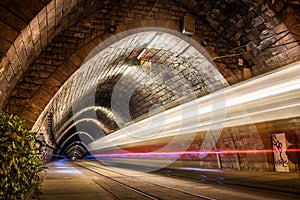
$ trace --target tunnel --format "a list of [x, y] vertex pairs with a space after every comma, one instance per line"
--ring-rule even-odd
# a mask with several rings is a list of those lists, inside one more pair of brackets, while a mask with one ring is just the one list
[[[299, 81], [300, 63], [300, 2], [291, 0], [245, 0], [241, 1], [223, 0], [107, 0], [103, 1], [89, 0], [5, 0], [0, 2], [1, 13], [0, 20], [0, 111], [17, 115], [27, 120], [26, 128], [38, 134], [45, 135], [43, 151], [47, 163], [53, 168], [66, 167], [59, 161], [65, 158], [68, 169], [78, 165], [80, 169], [98, 163], [98, 168], [91, 166], [93, 173], [105, 167], [120, 167], [119, 174], [123, 170], [135, 170], [139, 173], [163, 172], [168, 175], [184, 169], [195, 170], [229, 171], [233, 173], [261, 173], [266, 176], [273, 173], [279, 176], [299, 178], [300, 144], [300, 85]], [[292, 186], [287, 195], [300, 195]], [[121, 197], [113, 195], [112, 199], [126, 199], [132, 196]], [[276, 185], [278, 191], [288, 186]], [[146, 192], [151, 199], [165, 199], [152, 196]], [[198, 194], [197, 198], [207, 198]]]

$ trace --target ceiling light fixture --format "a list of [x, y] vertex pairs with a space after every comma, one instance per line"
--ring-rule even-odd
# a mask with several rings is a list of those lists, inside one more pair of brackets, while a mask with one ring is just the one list
[[144, 49], [143, 49], [139, 55], [138, 54], [137, 59], [139, 59], [144, 55], [147, 50], [146, 48]]

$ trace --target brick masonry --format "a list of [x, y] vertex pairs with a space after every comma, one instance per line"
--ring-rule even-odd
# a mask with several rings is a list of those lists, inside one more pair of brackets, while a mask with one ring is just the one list
[[[282, 5], [283, 1], [276, 1], [275, 5], [268, 1], [258, 0], [252, 1], [248, 0], [242, 1], [216, 0], [212, 2], [207, 0], [196, 1], [192, 0], [160, 0], [154, 9], [155, 0], [141, 1], [128, 0], [122, 1], [110, 0], [106, 1], [78, 0], [42, 0], [28, 8], [30, 1], [5, 1], [0, 4], [1, 11], [0, 24], [0, 34], [1, 50], [6, 54], [1, 58], [0, 71], [0, 109], [19, 115], [28, 120], [28, 127], [32, 127], [51, 99], [74, 72], [79, 68], [86, 57], [96, 46], [115, 34], [128, 30], [141, 27], [162, 27], [177, 31], [181, 31], [182, 18], [186, 15], [193, 16], [196, 20], [196, 34], [191, 37], [201, 43], [214, 60], [220, 72], [230, 85], [243, 80], [242, 71], [237, 65], [237, 58], [244, 58], [245, 67], [251, 68], [252, 76], [258, 75], [298, 60], [300, 52], [299, 41], [299, 27], [294, 28], [300, 23], [297, 13], [299, 5]], [[130, 103], [132, 105], [131, 114], [135, 118], [147, 113], [152, 106], [166, 105], [172, 102], [176, 102], [177, 98], [161, 84], [146, 86], [154, 88], [151, 94], [146, 88], [140, 88], [134, 93]], [[184, 78], [192, 85], [198, 96], [203, 95], [218, 88], [213, 83], [214, 77], [201, 75], [197, 82], [194, 76], [199, 77], [192, 62], [181, 65], [179, 72], [173, 70], [172, 87], [180, 89], [178, 82]], [[117, 79], [113, 77], [101, 85], [102, 89], [98, 96], [108, 95]], [[70, 107], [62, 108], [65, 112], [59, 111], [60, 107], [56, 107], [59, 116], [56, 122], [57, 126], [63, 124], [70, 112]], [[156, 62], [171, 64], [174, 60], [168, 60], [165, 53], [149, 52], [149, 57], [156, 55]], [[108, 119], [107, 131], [115, 129], [115, 124]], [[104, 102], [98, 102], [100, 106], [108, 107], [109, 97]], [[67, 94], [63, 102], [69, 102], [70, 94]], [[157, 75], [164, 73], [162, 69], [158, 68]], [[205, 80], [209, 83], [199, 83]], [[142, 79], [142, 75], [135, 74]]]
[[[293, 43], [281, 46], [287, 40], [292, 42], [293, 38], [286, 30], [285, 24], [279, 22], [281, 21], [264, 2], [226, 2], [218, 1], [213, 5], [203, 1], [196, 3], [165, 1], [161, 1], [149, 16], [147, 21], [143, 21], [147, 16], [154, 2], [140, 3], [133, 4], [128, 0], [121, 4], [116, 2], [108, 3], [104, 5], [94, 5], [92, 1], [83, 5], [83, 1], [74, 1], [70, 7], [68, 1], [62, 1], [56, 0], [44, 7], [40, 12], [21, 33], [7, 53], [1, 64], [8, 65], [11, 71], [5, 70], [8, 87], [4, 84], [2, 90], [3, 96], [1, 102], [6, 106], [5, 110], [23, 115], [26, 109], [31, 113], [31, 108], [26, 108], [22, 105], [16, 105], [20, 108], [17, 112], [10, 108], [15, 106], [11, 99], [32, 97], [32, 99], [43, 90], [50, 94], [46, 98], [48, 102], [53, 95], [70, 75], [78, 68], [93, 45], [89, 43], [93, 38], [96, 45], [112, 34], [107, 33], [107, 29], [116, 24], [118, 28], [117, 32], [133, 28], [140, 27], [143, 22], [145, 26], [161, 26], [175, 30], [180, 31], [180, 24], [183, 16], [187, 14], [193, 15], [197, 18], [195, 39], [199, 41], [206, 39], [209, 43], [207, 49], [212, 57], [230, 53], [242, 53], [247, 62], [247, 67], [251, 67], [253, 74], [258, 74], [297, 60], [299, 56], [299, 48], [297, 44]], [[215, 59], [220, 71], [230, 84], [236, 83], [242, 79], [241, 70], [236, 67], [236, 57], [231, 58]], [[78, 21], [77, 25], [70, 26], [74, 19], [78, 19], [79, 15], [88, 16], [84, 19]], [[273, 33], [286, 35], [278, 41], [273, 40]], [[275, 43], [277, 47], [265, 48], [264, 41], [268, 45]], [[24, 94], [24, 89], [19, 89], [19, 85], [26, 85], [27, 90]], [[244, 46], [235, 51], [227, 51], [237, 46]], [[47, 104], [41, 102], [41, 105], [33, 105], [42, 109]], [[243, 8], [238, 14], [234, 15], [238, 7]], [[25, 116], [32, 124], [37, 116], [31, 119]], [[93, 13], [93, 9], [99, 8], [100, 12]], [[223, 40], [217, 39], [219, 35], [223, 35]], [[13, 74], [19, 79], [11, 78]], [[88, 5], [94, 8], [88, 10]], [[225, 31], [225, 27], [232, 27]], [[224, 8], [221, 13], [220, 8]], [[136, 19], [141, 19], [137, 23]], [[204, 24], [208, 22], [210, 26]]]

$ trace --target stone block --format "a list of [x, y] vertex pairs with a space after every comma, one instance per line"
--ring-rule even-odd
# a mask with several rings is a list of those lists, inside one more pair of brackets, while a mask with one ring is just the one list
[[55, 6], [55, 1], [51, 1], [47, 4], [46, 9], [47, 13], [54, 11], [55, 13], [55, 8], [56, 4]]
[[55, 22], [56, 26], [59, 24], [61, 24], [63, 16], [63, 13], [61, 9], [56, 9], [55, 12]]
[[270, 24], [268, 26], [274, 27], [282, 23], [281, 19], [279, 17], [275, 16], [273, 17], [269, 20], [268, 21], [267, 23]]
[[0, 22], [0, 37], [4, 38], [9, 41], [11, 42], [15, 42], [13, 41], [18, 37], [19, 33], [15, 30], [9, 26], [2, 22]]
[[283, 23], [279, 24], [272, 29], [274, 30], [276, 34], [279, 34], [287, 30], [287, 27], [286, 27]]
[[37, 59], [36, 63], [48, 65], [51, 65], [52, 61], [52, 54], [51, 54], [48, 52], [44, 52], [46, 51], [42, 52], [42, 55]]
[[40, 91], [37, 91], [37, 92], [33, 97], [31, 100], [31, 103], [35, 105], [35, 107], [37, 107], [44, 108], [48, 103], [49, 102], [45, 99], [40, 97], [43, 95], [38, 92]]
[[28, 54], [34, 49], [32, 49], [33, 47], [33, 41], [31, 31], [30, 26], [27, 26], [21, 33], [23, 40], [23, 42], [25, 46], [26, 50]]
[[67, 79], [74, 73], [70, 71], [68, 67], [67, 69], [66, 67], [62, 65], [57, 69], [57, 73], [60, 73], [62, 77], [60, 78], [63, 79], [67, 80]]
[[11, 82], [12, 78], [15, 77], [15, 73], [11, 66], [9, 65], [7, 69], [6, 67], [6, 71], [2, 74], [7, 78], [5, 79], [9, 82]]
[[[1, 51], [1, 52], [5, 53], [9, 48], [12, 44], [13, 43], [6, 40], [5, 39], [0, 37]], [[1, 61], [1, 57], [0, 59]]]
[[[42, 50], [46, 49], [46, 48], [48, 44], [47, 36], [46, 35], [47, 34], [46, 32], [45, 36], [41, 38], [41, 44]], [[46, 29], [43, 29], [45, 30], [45, 33], [46, 31], [47, 33]], [[43, 35], [42, 33], [41, 35]]]
[[86, 53], [82, 48], [78, 50], [77, 50], [75, 54], [76, 54], [76, 56], [82, 60], [86, 60], [85, 59], [88, 55], [87, 51]]
[[298, 42], [296, 42], [294, 36], [293, 38], [292, 34], [288, 34], [284, 39], [285, 39], [285, 41], [281, 43], [288, 43], [284, 45], [287, 47], [285, 48], [289, 49], [293, 48], [297, 46], [298, 46]]
[[299, 57], [300, 53], [300, 46], [296, 46], [292, 48], [287, 50], [286, 53], [288, 55], [289, 59], [293, 59], [294, 58]]
[[46, 21], [47, 8], [45, 7], [38, 13], [37, 17], [38, 17], [39, 24], [42, 25], [40, 24], [44, 21]]
[[274, 30], [272, 29], [266, 29], [262, 31], [260, 35], [260, 39], [263, 40], [271, 37], [275, 35], [276, 34]]
[[34, 123], [38, 117], [38, 115], [33, 112], [29, 110], [25, 109], [22, 113], [21, 116], [29, 122]]
[[54, 94], [57, 90], [58, 89], [54, 89], [53, 86], [49, 85], [44, 85], [37, 91], [36, 92], [34, 98], [31, 99], [40, 99], [36, 101], [39, 102], [39, 101], [44, 104], [41, 105], [47, 105], [48, 101], [52, 98], [53, 94], [54, 91]]
[[54, 38], [55, 34], [55, 28], [53, 28], [49, 30], [49, 28], [47, 34], [48, 43], [51, 43], [53, 38]]
[[282, 62], [279, 63], [280, 66], [285, 66], [294, 62], [294, 60], [293, 59], [289, 59], [287, 60], [286, 60]]
[[7, 96], [3, 93], [2, 92], [0, 89], [0, 111], [3, 111], [3, 107], [4, 108], [7, 101]]
[[7, 79], [3, 79], [3, 84], [5, 84], [5, 87], [2, 88], [2, 92], [8, 96], [9, 96], [10, 93], [13, 89], [17, 83], [16, 75], [14, 74], [10, 80], [11, 81], [7, 81]]
[[50, 76], [50, 73], [46, 71], [39, 71], [41, 72], [37, 72], [38, 76], [38, 77], [47, 78]]
[[279, 54], [278, 53], [277, 57], [280, 63], [285, 61], [288, 60], [288, 55], [284, 52], [283, 52]]
[[249, 32], [246, 36], [248, 40], [252, 41], [258, 38], [259, 38], [261, 32], [259, 30], [255, 29], [253, 30], [250, 31], [252, 32]]
[[253, 63], [256, 65], [265, 61], [265, 56], [264, 58], [263, 54], [260, 54], [258, 55], [252, 59]]
[[63, 62], [63, 60], [58, 59], [54, 58], [56, 59], [53, 58], [52, 61], [52, 65], [54, 66], [58, 66], [62, 64]]
[[27, 105], [29, 103], [30, 99], [27, 99], [16, 97], [12, 98], [10, 100], [11, 105], [12, 104], [14, 104], [18, 106]]
[[57, 88], [62, 87], [60, 86], [64, 83], [62, 83], [53, 76], [49, 76], [45, 83], [46, 84], [48, 84], [54, 87], [59, 87]]
[[20, 113], [24, 108], [24, 106], [9, 105], [7, 105], [6, 110], [7, 112], [16, 114], [20, 114]]
[[63, 7], [64, 0], [56, 0], [55, 3], [55, 9], [58, 10], [60, 9], [60, 11]]
[[39, 56], [42, 50], [41, 47], [42, 47], [41, 44], [41, 40], [37, 40], [34, 44], [35, 55]]
[[33, 44], [34, 43], [38, 40], [40, 40], [41, 36], [39, 35], [41, 34], [40, 31], [39, 26], [31, 27], [30, 25], [32, 37]]
[[73, 61], [68, 60], [66, 61], [60, 66], [65, 67], [70, 70], [70, 72], [74, 73], [79, 67], [72, 62]]
[[30, 21], [29, 25], [31, 29], [34, 29], [39, 27], [39, 21], [37, 16], [35, 17]]
[[22, 37], [18, 37], [14, 43], [13, 46], [15, 47], [18, 58], [22, 59], [21, 60], [25, 58], [26, 60], [27, 58], [27, 54], [24, 43], [23, 42]]
[[78, 68], [81, 66], [83, 60], [79, 58], [76, 54], [72, 54], [69, 58], [71, 62], [72, 61]]
[[[271, 51], [272, 55], [277, 55], [285, 51], [286, 51], [286, 47], [283, 45], [284, 46], [279, 46], [270, 48], [270, 53]], [[276, 43], [275, 45], [281, 45], [277, 43]]]
[[8, 81], [8, 78], [11, 78], [12, 76], [13, 75], [9, 75], [9, 77], [7, 77], [8, 75], [7, 76], [7, 71], [3, 72], [0, 76], [0, 90], [4, 92], [3, 93], [7, 94], [5, 92], [6, 89], [4, 88], [7, 87], [8, 83], [10, 80], [10, 79]]
[[18, 59], [17, 56], [17, 55], [14, 45], [12, 45], [8, 50], [6, 53], [6, 56], [8, 60], [12, 63], [13, 63], [13, 60]]
[[30, 104], [25, 107], [36, 115], [38, 116], [42, 113], [44, 106], [42, 109], [42, 105], [36, 105], [31, 102]]
[[279, 59], [276, 57], [272, 57], [272, 58], [265, 60], [265, 63], [267, 67], [272, 67], [272, 68], [276, 66], [279, 66]]
[[284, 21], [284, 24], [288, 27], [292, 27], [300, 23], [298, 22], [297, 18], [300, 16], [298, 15], [293, 14], [289, 15]]
[[32, 92], [31, 94], [32, 91], [28, 89], [29, 88], [23, 89], [18, 88], [14, 90], [19, 94], [16, 96], [26, 99], [30, 99], [32, 96]]
[[7, 9], [3, 9], [5, 8], [3, 7], [0, 8], [0, 12], [1, 14], [0, 19], [2, 22], [6, 22], [10, 24], [10, 26], [16, 30], [16, 31], [20, 31], [24, 28], [25, 28], [27, 24], [21, 19], [17, 16], [15, 15], [11, 12], [10, 13]]
[[[27, 65], [22, 65], [22, 67], [25, 71], [27, 70], [29, 66], [28, 63], [31, 63], [36, 59], [35, 50], [33, 47], [33, 44], [32, 43], [28, 43], [27, 46], [25, 46], [27, 53], [27, 58], [28, 62]], [[30, 49], [29, 53], [28, 50], [26, 49], [30, 48]]]
[[263, 12], [262, 16], [265, 20], [269, 20], [271, 18], [275, 16], [275, 14], [271, 9], [267, 9]]
[[40, 35], [41, 38], [46, 37], [47, 31], [47, 21], [45, 20], [39, 22], [39, 26], [41, 37]]

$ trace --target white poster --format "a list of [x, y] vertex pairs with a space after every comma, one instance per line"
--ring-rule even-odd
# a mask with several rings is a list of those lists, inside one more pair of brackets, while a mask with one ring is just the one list
[[279, 134], [273, 134], [272, 137], [272, 141], [274, 153], [275, 171], [278, 172], [289, 172], [288, 159], [286, 152], [287, 147], [286, 143], [287, 144], [285, 136], [285, 133], [281, 133]]

